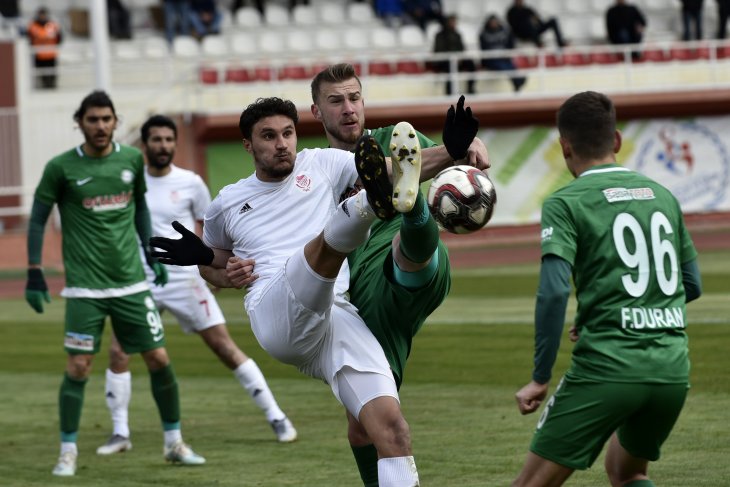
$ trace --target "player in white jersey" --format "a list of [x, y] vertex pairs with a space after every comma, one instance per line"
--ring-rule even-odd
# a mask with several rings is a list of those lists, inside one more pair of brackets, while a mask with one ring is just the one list
[[[290, 421], [279, 407], [257, 364], [238, 347], [229, 335], [221, 309], [206, 283], [194, 267], [169, 266], [168, 283], [164, 287], [153, 286], [152, 295], [160, 311], [168, 310], [174, 315], [185, 332], [199, 334], [206, 344], [233, 373], [258, 406], [263, 410], [279, 441], [288, 443], [297, 439], [297, 433]], [[210, 203], [210, 194], [202, 178], [193, 172], [175, 166], [172, 162], [176, 146], [177, 127], [170, 118], [156, 114], [147, 120], [141, 129], [141, 137], [148, 164], [145, 173], [147, 188], [146, 196], [151, 215], [153, 234], [174, 237], [176, 233], [170, 226], [171, 221], [179, 221], [189, 228], [196, 228], [202, 220], [206, 209]], [[108, 442], [97, 449], [97, 454], [106, 455], [131, 449], [128, 412], [131, 389], [131, 374], [128, 367], [129, 359], [114, 338], [110, 350], [110, 365], [106, 372], [106, 402], [111, 412], [114, 431]], [[147, 278], [150, 283], [154, 280], [154, 274], [148, 271]]]
[[[362, 425], [378, 450], [378, 477], [381, 486], [418, 486], [418, 476], [411, 449], [409, 428], [400, 409], [396, 385], [382, 348], [349, 302], [338, 291], [348, 288], [347, 274], [340, 271], [347, 255], [366, 239], [377, 213], [386, 219], [411, 208], [414, 200], [403, 196], [416, 194], [419, 185], [420, 149], [412, 127], [404, 124], [404, 149], [410, 156], [400, 160], [396, 180], [391, 184], [382, 154], [372, 158], [370, 139], [364, 136], [355, 154], [335, 149], [311, 149], [296, 153], [298, 113], [293, 103], [276, 98], [258, 99], [243, 111], [239, 124], [245, 149], [254, 156], [255, 174], [223, 189], [205, 213], [204, 243], [180, 224], [172, 224], [182, 235], [181, 239], [153, 237], [150, 241], [162, 263], [180, 265], [200, 265], [202, 275], [214, 284], [231, 288], [234, 278], [242, 278], [250, 286], [245, 303], [254, 333], [262, 347], [278, 360], [295, 366], [304, 373], [328, 382], [339, 401]], [[339, 196], [359, 178], [366, 189], [338, 204]], [[227, 265], [238, 258], [248, 259], [248, 264], [226, 272]], [[440, 168], [427, 167], [420, 176], [429, 178]]]

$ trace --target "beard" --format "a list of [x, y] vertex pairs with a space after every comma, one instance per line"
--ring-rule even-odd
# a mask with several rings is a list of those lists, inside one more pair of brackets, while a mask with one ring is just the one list
[[[163, 169], [167, 167], [172, 163], [174, 152], [167, 154], [153, 154], [147, 153], [148, 164], [153, 167], [159, 169]], [[165, 159], [159, 156], [162, 156], [166, 158], [166, 161]]]
[[338, 124], [324, 123], [325, 130], [337, 141], [343, 144], [350, 150], [354, 150], [358, 140], [363, 135], [364, 128], [358, 121], [358, 130], [354, 132], [349, 131], [345, 133]]

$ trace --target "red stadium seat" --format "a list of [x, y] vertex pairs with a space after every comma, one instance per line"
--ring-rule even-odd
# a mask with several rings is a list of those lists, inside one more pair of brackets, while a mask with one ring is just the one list
[[286, 80], [288, 79], [295, 80], [309, 79], [311, 77], [309, 72], [304, 66], [300, 65], [286, 65], [280, 69], [278, 75], [279, 79]]
[[558, 54], [547, 54], [545, 57], [545, 67], [562, 67], [565, 63], [565, 56]]
[[565, 65], [576, 66], [583, 66], [591, 63], [591, 58], [584, 53], [580, 52], [570, 52], [566, 51], [563, 55], [563, 61]]
[[654, 62], [665, 62], [671, 59], [669, 55], [662, 49], [648, 49], [642, 52], [641, 61]]
[[416, 61], [402, 60], [396, 62], [396, 69], [395, 67], [397, 73], [414, 75], [417, 74], [422, 74], [426, 72], [426, 69], [423, 63]]
[[516, 68], [520, 69], [535, 68], [538, 64], [537, 58], [534, 56], [529, 56], [519, 55], [512, 58]]
[[254, 79], [258, 81], [271, 81], [272, 75], [271, 68], [268, 66], [258, 66], [254, 68]]
[[217, 68], [207, 67], [201, 67], [199, 73], [199, 77], [200, 81], [204, 84], [217, 84], [219, 81], [219, 74]]
[[390, 62], [380, 61], [371, 61], [368, 66], [368, 71], [370, 75], [383, 75], [385, 76], [394, 74], [395, 70]]
[[617, 63], [621, 61], [621, 57], [618, 53], [604, 52], [591, 52], [590, 57], [592, 63], [601, 64], [610, 64]]
[[225, 78], [225, 82], [232, 82], [236, 83], [243, 82], [249, 82], [254, 80], [253, 76], [248, 69], [241, 67], [230, 67], [226, 69]]

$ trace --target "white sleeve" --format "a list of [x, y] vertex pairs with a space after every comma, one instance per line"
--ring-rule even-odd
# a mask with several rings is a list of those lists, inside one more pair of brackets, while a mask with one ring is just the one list
[[320, 164], [327, 174], [332, 178], [331, 182], [338, 196], [348, 189], [353, 187], [358, 178], [354, 160], [354, 154], [348, 151], [337, 149], [329, 148], [321, 150]]
[[194, 218], [197, 221], [203, 220], [207, 207], [210, 205], [211, 201], [209, 190], [200, 176], [196, 174], [194, 186], [193, 206], [192, 210]]
[[203, 242], [208, 246], [220, 249], [229, 250], [233, 250], [233, 242], [228, 233], [226, 228], [225, 213], [223, 210], [223, 204], [221, 195], [219, 194], [208, 207], [204, 214], [203, 237]]

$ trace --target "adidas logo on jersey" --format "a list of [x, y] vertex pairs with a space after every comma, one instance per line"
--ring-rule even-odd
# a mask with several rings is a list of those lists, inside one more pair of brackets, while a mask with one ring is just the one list
[[249, 203], [247, 201], [241, 208], [239, 211], [239, 214], [242, 214], [247, 212], [253, 209]]

